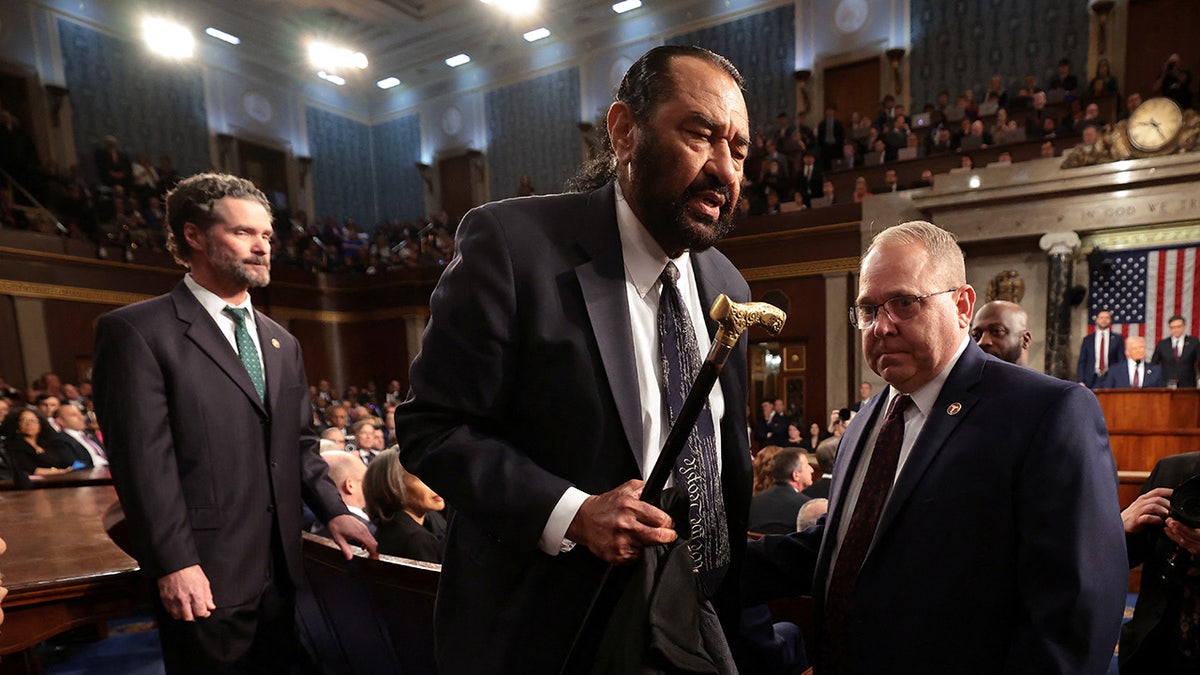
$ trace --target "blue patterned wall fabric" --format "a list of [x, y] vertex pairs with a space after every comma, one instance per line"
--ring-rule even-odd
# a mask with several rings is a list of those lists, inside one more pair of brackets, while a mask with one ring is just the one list
[[489, 188], [491, 199], [496, 200], [516, 196], [521, 175], [529, 175], [537, 192], [543, 194], [562, 191], [564, 181], [573, 174], [582, 161], [581, 136], [578, 127], [581, 117], [581, 92], [579, 67], [572, 67], [487, 92], [485, 96], [485, 112], [488, 141]]
[[146, 153], [156, 165], [161, 155], [171, 156], [174, 166], [185, 176], [207, 169], [213, 163], [210, 157], [202, 71], [199, 65], [150, 57], [138, 45], [123, 41], [73, 22], [59, 19], [58, 24], [66, 85], [69, 89], [76, 150], [86, 175], [96, 178], [92, 155], [109, 133], [117, 137], [121, 150], [129, 154], [132, 161], [137, 153]]
[[788, 5], [771, 10], [747, 16], [731, 22], [672, 37], [665, 41], [673, 45], [696, 45], [727, 57], [740, 71], [746, 83], [745, 95], [751, 122], [751, 131], [761, 128], [771, 131], [777, 128], [776, 116], [782, 111], [794, 119], [795, 111], [795, 5]]
[[372, 148], [370, 126], [312, 106], [306, 106], [306, 119], [310, 153], [313, 160], [311, 172], [314, 206], [314, 216], [322, 219], [332, 216], [341, 221], [352, 217], [361, 230], [372, 228], [376, 221], [375, 194], [375, 177], [372, 164]]
[[1082, 89], [1090, 77], [1085, 73], [1089, 27], [1088, 1], [1075, 0], [912, 0], [910, 70], [912, 81], [912, 107], [918, 110], [927, 103], [934, 102], [940, 90], [951, 92], [951, 101], [966, 88], [973, 88], [978, 96], [986, 90], [992, 74], [1002, 75], [1010, 95], [1015, 95], [1025, 75], [1034, 74], [1043, 88], [1055, 73], [1058, 60], [1068, 57]]
[[425, 216], [426, 210], [422, 180], [415, 166], [421, 159], [420, 119], [418, 114], [412, 114], [372, 126], [371, 132], [375, 163], [375, 187], [378, 200], [380, 220], [415, 220]]

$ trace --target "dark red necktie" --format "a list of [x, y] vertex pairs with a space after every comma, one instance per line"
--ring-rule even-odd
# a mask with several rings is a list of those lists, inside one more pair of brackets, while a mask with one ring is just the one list
[[1139, 361], [1135, 363], [1135, 368], [1133, 372], [1132, 385], [1133, 388], [1141, 388], [1140, 366], [1141, 362]]
[[846, 613], [858, 574], [874, 536], [882, 510], [895, 480], [898, 461], [904, 438], [904, 412], [911, 403], [911, 397], [901, 394], [895, 399], [878, 435], [867, 472], [860, 490], [849, 525], [841, 544], [830, 580], [824, 607], [824, 662], [828, 672], [844, 672], [848, 670]]
[[1100, 331], [1100, 348], [1099, 371], [1102, 375], [1107, 369], [1107, 356], [1106, 333]]

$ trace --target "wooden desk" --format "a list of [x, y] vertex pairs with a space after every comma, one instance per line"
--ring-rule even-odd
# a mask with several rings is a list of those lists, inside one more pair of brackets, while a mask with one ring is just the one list
[[33, 673], [39, 670], [31, 648], [41, 641], [72, 628], [133, 614], [144, 595], [136, 561], [120, 550], [107, 536], [101, 519], [105, 511], [117, 498], [112, 486], [87, 487], [0, 492], [0, 535], [8, 545], [8, 551], [0, 560], [0, 570], [10, 594], [4, 602], [5, 620], [0, 635], [0, 655], [13, 655], [3, 658], [3, 672], [20, 672], [23, 665]]
[[[67, 488], [112, 485], [112, 478], [108, 467], [98, 467], [78, 470], [64, 473], [30, 477], [31, 486], [35, 489], [54, 488]], [[0, 481], [0, 491], [7, 491], [16, 489], [12, 481]]]

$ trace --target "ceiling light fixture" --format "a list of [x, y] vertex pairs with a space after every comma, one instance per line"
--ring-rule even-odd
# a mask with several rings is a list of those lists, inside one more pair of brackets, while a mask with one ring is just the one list
[[174, 58], [188, 58], [193, 55], [194, 47], [194, 38], [186, 27], [168, 20], [152, 17], [147, 17], [142, 22], [143, 39], [151, 50], [163, 56]]
[[345, 68], [355, 68], [361, 70], [366, 68], [368, 64], [368, 58], [361, 52], [355, 52], [349, 49], [332, 45], [328, 43], [313, 41], [308, 44], [307, 49], [310, 62], [316, 67], [325, 70], [337, 70]]
[[204, 32], [211, 37], [228, 43], [232, 45], [239, 45], [242, 40], [236, 36], [213, 27], [207, 27]]
[[464, 53], [460, 53], [445, 59], [446, 65], [455, 68], [470, 62], [471, 60], [470, 56]]
[[612, 5], [612, 9], [615, 13], [620, 14], [640, 8], [642, 4], [641, 0], [623, 0]]
[[540, 27], [523, 34], [523, 38], [528, 42], [534, 42], [550, 36], [551, 32], [546, 27]]
[[346, 80], [338, 75], [330, 74], [322, 70], [317, 73], [320, 78], [338, 86], [343, 86], [346, 84]]
[[378, 81], [375, 85], [381, 89], [386, 90], [397, 86], [401, 84], [401, 81], [395, 77], [388, 77]]
[[537, 0], [480, 0], [485, 4], [493, 5], [514, 16], [523, 16], [532, 13], [538, 9], [538, 4]]

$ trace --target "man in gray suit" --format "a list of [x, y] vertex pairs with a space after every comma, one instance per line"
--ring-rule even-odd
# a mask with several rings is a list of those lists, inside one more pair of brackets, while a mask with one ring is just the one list
[[347, 512], [319, 454], [298, 340], [265, 315], [253, 310], [248, 290], [269, 284], [272, 228], [269, 202], [249, 181], [229, 175], [201, 174], [182, 181], [167, 197], [168, 245], [177, 261], [191, 270], [171, 293], [107, 313], [97, 324], [94, 379], [95, 405], [106, 440], [111, 470], [142, 571], [158, 582], [157, 614], [166, 670], [171, 673], [285, 673], [300, 652], [294, 628], [293, 590], [303, 579], [300, 532], [301, 498], [328, 527], [349, 560], [351, 539], [373, 551], [375, 543], [365, 525]]
[[[658, 47], [640, 58], [628, 71], [606, 118], [611, 150], [584, 169], [582, 193], [516, 199], [486, 205], [467, 214], [458, 230], [457, 253], [436, 288], [421, 353], [412, 365], [410, 398], [396, 410], [396, 430], [405, 465], [458, 509], [450, 528], [437, 607], [437, 652], [441, 673], [558, 673], [607, 564], [635, 562], [645, 547], [676, 539], [671, 516], [637, 499], [669, 429], [663, 371], [676, 362], [660, 357], [659, 306], [687, 307], [680, 333], [693, 332], [700, 354], [707, 351], [715, 326], [706, 312], [720, 292], [739, 302], [748, 300], [748, 287], [727, 258], [710, 248], [730, 229], [750, 140], [741, 77], [727, 59], [696, 47]], [[727, 635], [736, 631], [738, 567], [744, 547], [751, 472], [745, 429], [745, 344], [731, 355], [697, 427], [708, 426], [720, 466], [696, 485], [719, 503], [691, 526], [712, 527], [716, 565], [704, 567], [707, 589]], [[577, 643], [573, 673], [587, 667], [599, 641], [590, 633]]]

